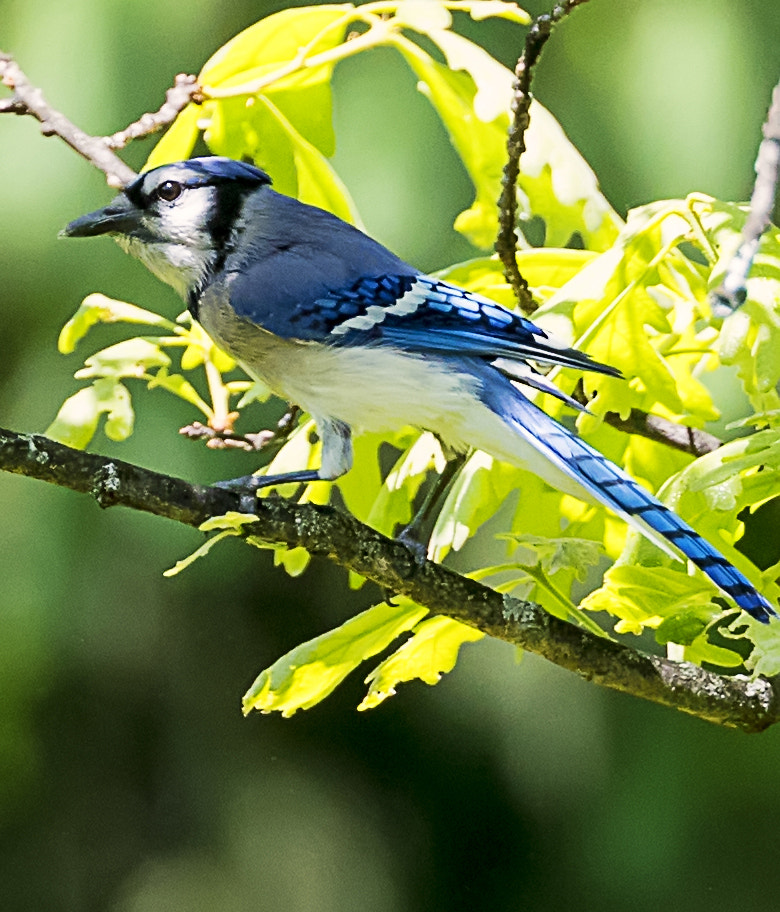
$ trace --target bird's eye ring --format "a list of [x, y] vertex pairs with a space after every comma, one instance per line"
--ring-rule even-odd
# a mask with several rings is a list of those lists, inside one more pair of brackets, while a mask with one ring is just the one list
[[168, 202], [173, 202], [181, 195], [183, 188], [179, 182], [171, 180], [166, 180], [157, 187], [155, 194], [158, 198]]

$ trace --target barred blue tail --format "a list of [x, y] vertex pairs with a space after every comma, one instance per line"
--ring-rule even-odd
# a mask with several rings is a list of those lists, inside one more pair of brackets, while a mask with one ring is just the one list
[[530, 444], [595, 500], [605, 505], [668, 553], [677, 556], [669, 546], [669, 542], [704, 572], [717, 586], [752, 616], [765, 623], [778, 614], [776, 610], [733, 565], [700, 535], [622, 470], [527, 399], [523, 394], [513, 387], [514, 395], [508, 394], [509, 381], [496, 379], [483, 385], [481, 400], [528, 444]]

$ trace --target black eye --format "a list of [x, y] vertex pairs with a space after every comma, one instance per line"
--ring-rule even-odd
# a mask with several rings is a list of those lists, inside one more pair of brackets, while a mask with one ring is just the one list
[[180, 196], [183, 190], [182, 186], [178, 181], [168, 180], [160, 184], [157, 188], [155, 192], [156, 197], [168, 202], [172, 202]]

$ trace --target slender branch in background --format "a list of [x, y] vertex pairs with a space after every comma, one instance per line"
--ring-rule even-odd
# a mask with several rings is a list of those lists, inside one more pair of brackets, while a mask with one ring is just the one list
[[49, 106], [40, 89], [32, 85], [11, 55], [0, 52], [0, 80], [14, 92], [10, 98], [0, 99], [0, 112], [35, 117], [41, 124], [41, 132], [46, 136], [57, 136], [106, 175], [108, 186], [122, 188], [136, 176], [135, 172], [118, 157], [113, 150], [122, 148], [133, 139], [144, 136], [168, 126], [188, 103], [199, 99], [199, 89], [195, 77], [182, 74], [176, 77], [174, 87], [168, 90], [165, 102], [158, 112], [144, 114], [139, 120], [109, 137], [95, 136], [85, 133], [60, 112]]
[[92, 136], [81, 130], [62, 114], [51, 107], [46, 101], [41, 90], [31, 84], [21, 69], [11, 56], [0, 52], [0, 77], [3, 83], [14, 91], [11, 99], [0, 99], [0, 112], [34, 116], [41, 124], [41, 132], [46, 136], [56, 135], [106, 175], [109, 186], [120, 188], [135, 177], [135, 172], [109, 149], [104, 138]]
[[667, 419], [649, 414], [637, 409], [632, 409], [627, 419], [623, 419], [618, 413], [607, 413], [604, 418], [606, 423], [619, 430], [644, 437], [698, 457], [718, 449], [723, 444], [719, 438], [705, 431], [687, 426], [677, 424]]
[[[303, 548], [357, 572], [390, 592], [406, 595], [435, 614], [444, 615], [537, 654], [595, 683], [682, 711], [711, 722], [747, 732], [760, 732], [780, 721], [780, 697], [772, 680], [715, 674], [689, 663], [653, 656], [593, 634], [550, 615], [537, 604], [505, 596], [424, 558], [399, 541], [391, 540], [346, 514], [327, 506], [298, 504], [274, 496], [252, 501], [257, 520], [248, 527], [248, 535], [255, 540]], [[93, 496], [101, 507], [122, 505], [197, 527], [209, 518], [245, 507], [240, 494], [218, 488], [195, 485], [118, 460], [78, 451], [38, 435], [23, 435], [0, 429], [0, 470], [25, 475]]]
[[718, 316], [727, 316], [745, 301], [747, 294], [746, 282], [763, 233], [769, 227], [776, 198], [780, 171], [780, 82], [774, 89], [766, 121], [763, 127], [763, 139], [760, 145], [755, 168], [756, 177], [750, 203], [749, 214], [743, 229], [741, 244], [729, 265], [722, 284], [711, 293], [711, 302], [714, 313]]
[[145, 137], [169, 126], [190, 102], [200, 103], [202, 98], [196, 75], [179, 74], [175, 77], [174, 86], [166, 91], [165, 101], [158, 111], [145, 113], [136, 121], [130, 124], [123, 130], [105, 138], [106, 145], [113, 150], [122, 149], [132, 140]]
[[524, 50], [518, 61], [515, 71], [514, 92], [511, 107], [513, 118], [507, 141], [507, 161], [503, 173], [501, 194], [498, 201], [499, 215], [499, 230], [495, 245], [496, 250], [504, 266], [506, 278], [513, 289], [523, 312], [530, 315], [538, 308], [516, 262], [516, 250], [518, 239], [516, 230], [517, 214], [517, 185], [520, 157], [526, 148], [524, 139], [530, 120], [529, 111], [531, 100], [530, 88], [534, 68], [538, 62], [542, 51], [555, 26], [575, 8], [588, 0], [565, 0], [548, 13], [542, 14], [535, 19], [526, 37]]
[[[719, 438], [705, 431], [676, 423], [660, 416], [650, 414], [633, 407], [626, 419], [616, 412], [606, 412], [603, 420], [610, 426], [627, 433], [634, 434], [699, 457], [717, 449], [724, 443]], [[589, 402], [585, 393], [583, 381], [580, 379], [572, 394], [574, 399], [587, 408]]]

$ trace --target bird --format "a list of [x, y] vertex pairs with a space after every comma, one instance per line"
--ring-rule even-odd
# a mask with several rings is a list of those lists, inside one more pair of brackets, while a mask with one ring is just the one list
[[113, 236], [120, 246], [177, 291], [208, 335], [253, 377], [312, 416], [321, 442], [321, 466], [275, 475], [254, 475], [226, 483], [255, 489], [286, 483], [338, 479], [353, 466], [352, 432], [391, 432], [409, 424], [432, 432], [456, 452], [477, 449], [532, 472], [557, 489], [591, 503], [603, 504], [667, 553], [688, 558], [743, 610], [766, 624], [778, 612], [721, 553], [628, 474], [530, 400], [522, 389], [542, 390], [577, 408], [583, 407], [553, 384], [543, 371], [546, 366], [563, 366], [620, 378], [621, 372], [555, 340], [529, 319], [489, 299], [417, 270], [365, 233], [330, 213], [273, 190], [271, 176], [252, 164], [220, 156], [203, 156], [156, 167], [138, 175], [107, 205], [70, 222], [61, 233], [67, 237]]

